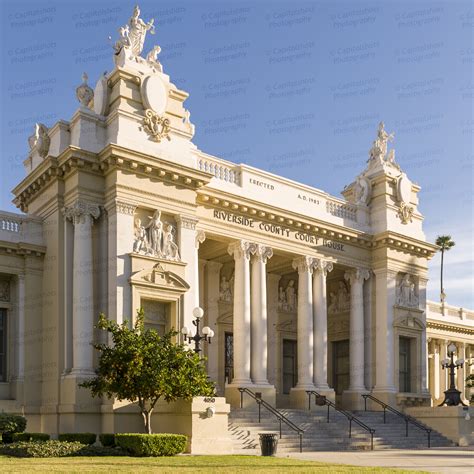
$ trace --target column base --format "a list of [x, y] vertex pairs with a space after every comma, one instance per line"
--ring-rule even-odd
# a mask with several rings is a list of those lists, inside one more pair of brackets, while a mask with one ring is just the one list
[[365, 406], [364, 400], [361, 395], [367, 393], [367, 390], [363, 389], [357, 389], [355, 390], [345, 390], [342, 395], [341, 400], [341, 405], [343, 409], [353, 411], [359, 411], [364, 410]]
[[[291, 388], [290, 393], [290, 407], [297, 409], [304, 409], [309, 410], [309, 398], [306, 390], [316, 390], [315, 387], [310, 385], [306, 387], [297, 387]], [[312, 410], [315, 406], [312, 399], [311, 408]]]
[[[274, 407], [276, 404], [276, 390], [274, 386], [270, 384], [255, 384], [251, 383], [243, 384], [238, 384], [232, 383], [225, 386], [225, 395], [226, 401], [230, 404], [232, 408], [241, 408], [241, 393], [238, 388], [247, 388], [254, 393], [261, 393], [262, 399]], [[258, 409], [257, 402], [252, 397], [247, 394], [243, 393], [242, 398], [242, 408], [254, 409]]]
[[[369, 393], [381, 401], [395, 408], [397, 407], [397, 393], [396, 389], [392, 388], [384, 388], [378, 389], [376, 388]], [[383, 411], [383, 407], [377, 403], [372, 401], [371, 402], [368, 398], [367, 403], [367, 409], [373, 411]]]

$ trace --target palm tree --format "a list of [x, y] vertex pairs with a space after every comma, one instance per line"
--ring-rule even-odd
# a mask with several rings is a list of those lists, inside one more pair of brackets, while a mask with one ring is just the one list
[[440, 247], [441, 251], [441, 292], [440, 297], [442, 304], [445, 300], [446, 296], [444, 292], [443, 279], [444, 254], [444, 252], [449, 250], [455, 246], [455, 242], [452, 240], [450, 235], [444, 235], [442, 236], [438, 236], [435, 243]]

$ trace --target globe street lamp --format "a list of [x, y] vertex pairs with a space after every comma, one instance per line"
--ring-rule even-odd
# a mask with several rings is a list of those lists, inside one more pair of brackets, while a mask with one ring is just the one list
[[190, 343], [193, 341], [195, 345], [194, 352], [198, 354], [201, 350], [200, 344], [202, 339], [210, 344], [211, 340], [214, 335], [214, 331], [210, 328], [206, 326], [202, 328], [202, 336], [200, 333], [200, 321], [204, 314], [203, 308], [197, 307], [193, 309], [193, 315], [195, 319], [192, 322], [196, 329], [194, 332], [192, 328], [188, 328], [185, 326], [180, 330], [184, 337], [184, 340]]
[[447, 405], [448, 406], [456, 406], [460, 404], [466, 406], [461, 399], [461, 392], [456, 389], [455, 382], [455, 369], [459, 369], [463, 368], [464, 360], [462, 359], [457, 359], [455, 363], [453, 359], [456, 351], [456, 345], [451, 342], [448, 347], [447, 350], [449, 358], [443, 359], [441, 363], [443, 369], [449, 369], [450, 385], [449, 389], [444, 392], [445, 396], [444, 400], [439, 406]]

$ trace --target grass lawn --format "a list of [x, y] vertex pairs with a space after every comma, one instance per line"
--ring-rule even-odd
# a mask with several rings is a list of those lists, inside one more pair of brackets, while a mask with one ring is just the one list
[[250, 472], [255, 473], [282, 473], [293, 472], [304, 473], [308, 472], [355, 473], [412, 473], [415, 471], [406, 471], [383, 468], [357, 467], [280, 458], [253, 456], [196, 456], [182, 455], [174, 457], [151, 458], [113, 457], [80, 457], [58, 458], [11, 458], [0, 455], [0, 472], [65, 472], [69, 473], [96, 472], [147, 472], [168, 473], [232, 473]]

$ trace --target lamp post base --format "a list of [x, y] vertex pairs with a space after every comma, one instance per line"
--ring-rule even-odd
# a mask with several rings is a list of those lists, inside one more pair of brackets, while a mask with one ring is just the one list
[[460, 404], [464, 406], [468, 406], [462, 401], [461, 396], [461, 392], [454, 388], [450, 388], [452, 389], [449, 389], [444, 392], [445, 396], [444, 400], [443, 401], [440, 405], [437, 405], [440, 407], [444, 405], [449, 406], [457, 406]]

